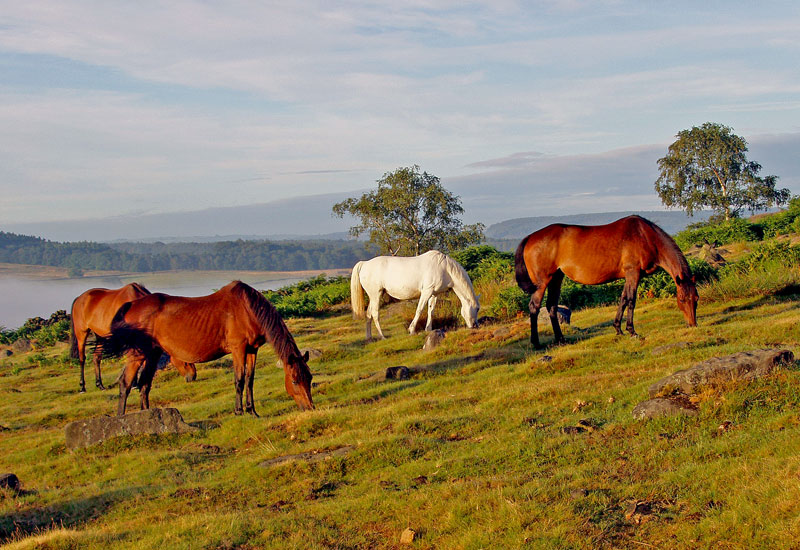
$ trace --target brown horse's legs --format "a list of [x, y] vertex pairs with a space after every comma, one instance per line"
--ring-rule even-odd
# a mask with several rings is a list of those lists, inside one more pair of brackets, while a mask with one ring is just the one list
[[627, 306], [628, 311], [626, 321], [626, 329], [631, 336], [637, 336], [634, 328], [633, 319], [639, 281], [641, 273], [637, 268], [626, 271], [625, 284], [622, 293], [618, 309], [614, 321], [614, 325], [617, 335], [622, 335], [621, 325], [624, 312]]
[[538, 315], [543, 297], [546, 287], [545, 283], [540, 285], [538, 285], [531, 297], [529, 304], [531, 331], [530, 340], [535, 349], [541, 349], [542, 347], [539, 340], [538, 331]]
[[98, 346], [96, 346], [93, 352], [93, 360], [94, 368], [96, 383], [96, 387], [101, 390], [105, 390], [106, 389], [102, 382], [101, 372], [100, 368], [100, 364], [102, 355], [102, 349]]
[[557, 316], [557, 311], [561, 288], [564, 276], [563, 272], [559, 270], [553, 276], [548, 286], [546, 305], [553, 329], [554, 335], [554, 343], [563, 345], [566, 341], [561, 330]]
[[245, 411], [258, 418], [254, 405], [253, 389], [254, 379], [254, 373], [256, 364], [257, 350], [252, 351], [254, 352], [246, 354], [246, 370], [245, 374], [246, 382], [246, 396]]
[[136, 378], [141, 362], [141, 357], [129, 352], [127, 356], [126, 364], [119, 381], [118, 417], [124, 415], [126, 411], [126, 404], [128, 396]]
[[79, 331], [74, 329], [75, 331], [75, 337], [77, 342], [78, 358], [80, 369], [80, 393], [85, 393], [85, 379], [84, 375], [85, 365], [85, 344], [88, 333], [84, 331]]
[[234, 411], [236, 415], [241, 415], [243, 412], [242, 400], [245, 384], [245, 372], [246, 352], [244, 348], [235, 350], [232, 354], [233, 358], [234, 382], [236, 392], [235, 409]]
[[145, 410], [150, 408], [149, 395], [151, 389], [154, 376], [157, 369], [159, 359], [161, 355], [161, 350], [149, 354], [144, 363], [144, 367], [139, 375], [140, 405], [141, 410]]

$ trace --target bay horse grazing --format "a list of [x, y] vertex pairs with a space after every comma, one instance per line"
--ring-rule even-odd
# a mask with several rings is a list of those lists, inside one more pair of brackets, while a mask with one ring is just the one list
[[[71, 310], [71, 331], [70, 335], [71, 357], [78, 360], [80, 368], [80, 391], [85, 393], [85, 380], [84, 371], [86, 355], [86, 341], [90, 331], [100, 338], [109, 338], [112, 319], [120, 307], [125, 303], [151, 294], [144, 286], [138, 283], [130, 283], [118, 289], [93, 288], [86, 291], [77, 297], [73, 302]], [[102, 352], [100, 348], [95, 348], [93, 355], [94, 368], [97, 388], [104, 390], [101, 374], [100, 365]], [[194, 365], [173, 363], [181, 374], [189, 381], [193, 381], [197, 375]], [[140, 357], [139, 364], [144, 361]]]
[[623, 278], [625, 283], [614, 322], [617, 334], [622, 335], [621, 322], [624, 311], [628, 308], [626, 328], [631, 336], [636, 336], [633, 320], [638, 285], [642, 274], [650, 274], [662, 266], [673, 278], [677, 287], [677, 303], [689, 326], [696, 326], [696, 311], [698, 295], [691, 272], [686, 259], [673, 239], [657, 225], [634, 214], [606, 225], [592, 226], [553, 224], [531, 234], [522, 240], [515, 253], [515, 270], [517, 283], [522, 290], [531, 294], [530, 304], [531, 342], [536, 348], [540, 347], [537, 326], [537, 318], [545, 290], [548, 294], [546, 305], [554, 331], [554, 342], [558, 344], [565, 342], [556, 317], [562, 281], [565, 275], [576, 282], [591, 285], [600, 284]]
[[[384, 338], [379, 322], [379, 310], [382, 298], [386, 295], [398, 300], [419, 299], [415, 315], [408, 329], [414, 335], [419, 318], [427, 303], [428, 314], [425, 331], [432, 330], [433, 312], [438, 296], [452, 289], [461, 302], [461, 314], [468, 328], [475, 328], [480, 305], [467, 272], [460, 264], [448, 256], [436, 250], [432, 250], [418, 256], [408, 257], [379, 256], [366, 261], [360, 261], [354, 266], [351, 276], [351, 303], [354, 319], [366, 319], [366, 340], [372, 339], [371, 325], [374, 320], [380, 339]], [[366, 308], [362, 287], [369, 297], [369, 306]]]
[[[213, 360], [232, 353], [236, 395], [235, 414], [242, 414], [242, 394], [247, 386], [245, 410], [256, 417], [253, 396], [253, 385], [257, 351], [266, 341], [271, 344], [282, 363], [285, 373], [285, 388], [302, 410], [313, 409], [311, 394], [311, 373], [307, 365], [308, 353], [301, 354], [283, 319], [271, 303], [258, 291], [239, 281], [233, 281], [213, 294], [201, 297], [180, 297], [157, 293], [123, 304], [111, 323], [111, 337], [103, 344], [114, 353], [133, 348], [146, 359], [140, 379], [140, 400], [142, 409], [149, 409], [149, 394], [158, 359], [163, 350], [175, 361], [187, 363], [200, 363]], [[137, 370], [129, 363], [120, 381], [118, 415], [124, 415], [128, 395]]]

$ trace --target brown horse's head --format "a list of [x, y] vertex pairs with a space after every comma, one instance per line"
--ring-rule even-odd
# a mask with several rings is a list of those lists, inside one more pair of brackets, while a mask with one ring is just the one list
[[310, 410], [314, 409], [311, 394], [311, 385], [312, 375], [307, 364], [309, 357], [308, 350], [302, 356], [291, 353], [286, 361], [282, 361], [285, 374], [285, 387], [288, 393], [295, 401], [301, 410]]
[[686, 321], [689, 326], [697, 326], [696, 317], [696, 311], [699, 298], [694, 282], [694, 277], [684, 279], [679, 276], [675, 278], [677, 288], [677, 303], [684, 316]]

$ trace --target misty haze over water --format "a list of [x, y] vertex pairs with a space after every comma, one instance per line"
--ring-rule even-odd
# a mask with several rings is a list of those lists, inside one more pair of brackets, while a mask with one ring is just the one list
[[[0, 327], [15, 329], [22, 325], [28, 318], [37, 316], [47, 318], [56, 310], [63, 309], [69, 312], [72, 302], [78, 295], [91, 288], [118, 288], [130, 282], [130, 276], [124, 280], [117, 276], [62, 279], [33, 279], [16, 276], [0, 277]], [[145, 285], [150, 291], [185, 296], [199, 296], [206, 295], [231, 282], [231, 277], [221, 273], [217, 278], [208, 275], [201, 282], [189, 275], [183, 282], [179, 279], [165, 283], [149, 283]], [[249, 277], [242, 275], [241, 280], [259, 290], [270, 290], [293, 284], [304, 278], [298, 277], [275, 279], [260, 278], [256, 276]]]

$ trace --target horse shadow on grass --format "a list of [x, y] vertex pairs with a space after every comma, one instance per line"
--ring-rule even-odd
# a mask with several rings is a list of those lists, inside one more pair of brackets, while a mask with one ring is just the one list
[[710, 326], [724, 324], [735, 319], [737, 313], [754, 310], [766, 305], [785, 304], [789, 304], [788, 310], [795, 310], [800, 309], [800, 302], [797, 302], [800, 292], [800, 286], [796, 287], [793, 285], [772, 294], [760, 297], [752, 301], [742, 305], [730, 306], [722, 310], [719, 318], [708, 323]]
[[87, 523], [98, 519], [104, 515], [109, 508], [118, 503], [131, 498], [136, 493], [142, 492], [142, 489], [112, 491], [89, 497], [69, 500], [44, 506], [33, 506], [13, 513], [0, 516], [0, 545], [8, 542], [32, 535], [41, 534], [51, 529], [63, 528], [67, 529], [79, 527]]

